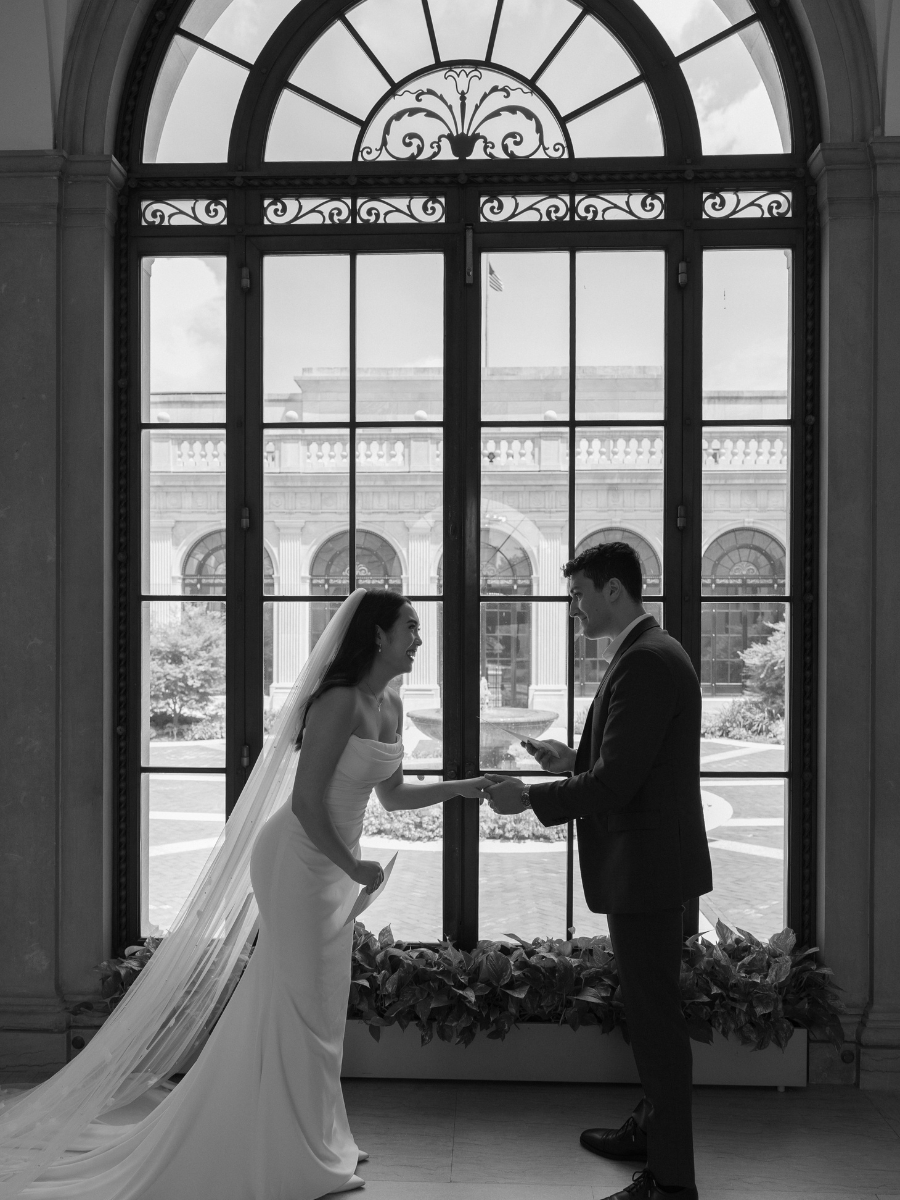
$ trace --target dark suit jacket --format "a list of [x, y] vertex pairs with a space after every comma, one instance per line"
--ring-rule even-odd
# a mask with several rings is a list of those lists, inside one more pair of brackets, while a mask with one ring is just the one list
[[673, 908], [712, 889], [711, 864], [702, 811], [699, 769], [701, 695], [697, 676], [684, 649], [649, 616], [631, 633], [610, 666], [588, 714], [571, 778], [532, 785], [530, 795], [535, 814], [546, 827], [576, 819], [581, 874], [588, 908], [601, 913], [640, 912]]

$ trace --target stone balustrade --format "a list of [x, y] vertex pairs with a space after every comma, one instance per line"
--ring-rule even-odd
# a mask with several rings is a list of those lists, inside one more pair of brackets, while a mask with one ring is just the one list
[[[425, 430], [415, 434], [403, 433], [390, 437], [360, 437], [356, 447], [357, 471], [400, 472], [441, 471], [443, 466], [443, 439], [435, 432]], [[530, 435], [484, 438], [481, 444], [482, 469], [486, 471], [548, 471], [568, 469], [569, 439], [564, 430], [555, 429]], [[267, 439], [264, 445], [265, 471], [274, 473], [347, 472], [349, 464], [350, 443], [347, 439], [293, 433]], [[623, 431], [614, 435], [578, 436], [576, 440], [576, 469], [664, 469], [664, 438]], [[786, 437], [739, 436], [707, 437], [702, 440], [702, 459], [704, 472], [743, 470], [787, 470], [788, 450]], [[226, 470], [225, 438], [171, 436], [165, 438], [155, 434], [150, 447], [153, 472], [213, 472]]]

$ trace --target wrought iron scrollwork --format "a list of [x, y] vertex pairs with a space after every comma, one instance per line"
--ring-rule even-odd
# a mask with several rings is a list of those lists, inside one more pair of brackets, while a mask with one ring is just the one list
[[438, 223], [445, 221], [446, 209], [444, 197], [431, 195], [407, 195], [405, 196], [380, 196], [360, 198], [357, 203], [357, 220], [359, 224]]
[[443, 222], [447, 213], [444, 195], [406, 195], [369, 196], [357, 199], [349, 197], [287, 196], [265, 197], [263, 204], [264, 223], [282, 225], [312, 224], [363, 225], [410, 223], [432, 224]]
[[523, 82], [495, 68], [476, 65], [431, 69], [390, 97], [378, 110], [360, 138], [355, 157], [367, 162], [446, 159], [559, 159], [571, 154], [567, 136], [549, 104]]
[[574, 204], [567, 194], [483, 195], [480, 202], [480, 218], [487, 223], [498, 223], [514, 221], [555, 222], [570, 220], [587, 221], [634, 220], [655, 220], [665, 217], [665, 197], [663, 192], [628, 192], [630, 193], [579, 194], [574, 197]]
[[480, 217], [483, 222], [498, 223], [513, 221], [554, 222], [569, 220], [570, 198], [563, 194], [545, 194], [543, 195], [485, 195], [480, 198]]
[[792, 193], [788, 190], [735, 190], [704, 191], [702, 205], [703, 216], [711, 218], [777, 218], [789, 217], [792, 213]]
[[642, 192], [581, 194], [575, 197], [575, 219], [581, 221], [640, 220], [652, 220], [665, 218], [665, 194], [660, 192]]
[[353, 201], [348, 197], [292, 196], [285, 197], [265, 197], [263, 204], [264, 223], [269, 224], [284, 225], [307, 224], [330, 225], [351, 223], [353, 215]]
[[227, 223], [227, 201], [223, 198], [201, 199], [158, 199], [141, 201], [141, 224], [148, 226], [169, 226], [188, 225], [219, 226]]

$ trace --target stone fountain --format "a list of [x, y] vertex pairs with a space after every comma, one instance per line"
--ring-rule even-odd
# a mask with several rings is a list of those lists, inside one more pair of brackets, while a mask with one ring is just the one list
[[[480, 712], [480, 729], [481, 763], [484, 768], [513, 769], [516, 765], [511, 748], [526, 738], [538, 738], [557, 721], [557, 713], [545, 710], [536, 710], [505, 706], [496, 708], [483, 707]], [[440, 742], [443, 738], [443, 717], [442, 708], [411, 711], [408, 715], [413, 724], [426, 736]]]

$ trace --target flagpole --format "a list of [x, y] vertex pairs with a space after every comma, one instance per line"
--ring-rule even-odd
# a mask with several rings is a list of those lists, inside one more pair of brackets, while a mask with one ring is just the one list
[[490, 288], [489, 283], [489, 275], [490, 269], [488, 256], [486, 252], [483, 257], [482, 285], [484, 298], [483, 305], [483, 324], [484, 328], [483, 343], [483, 368], [485, 380], [489, 364], [489, 322], [488, 301]]

